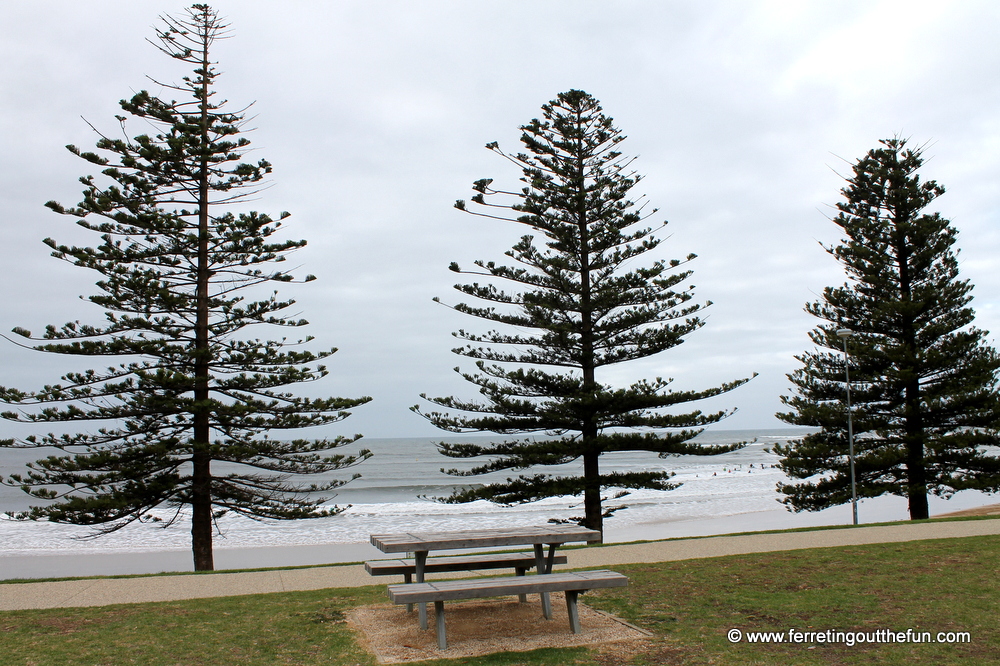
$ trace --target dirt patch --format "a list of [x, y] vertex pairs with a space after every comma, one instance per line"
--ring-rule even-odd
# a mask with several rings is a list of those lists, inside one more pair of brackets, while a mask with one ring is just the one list
[[444, 606], [448, 646], [444, 651], [438, 649], [435, 630], [433, 604], [428, 607], [428, 631], [420, 630], [416, 611], [408, 613], [403, 606], [384, 604], [356, 608], [347, 613], [348, 625], [361, 635], [362, 643], [384, 664], [413, 662], [430, 659], [471, 657], [505, 651], [520, 652], [549, 647], [569, 647], [648, 639], [651, 634], [606, 613], [578, 604], [582, 633], [574, 635], [570, 629], [563, 594], [552, 594], [553, 619], [548, 621], [543, 618], [539, 601], [535, 598], [523, 604], [513, 599], [491, 599], [449, 603]]
[[977, 516], [996, 515], [1000, 515], [1000, 504], [989, 505], [937, 515], [932, 516], [933, 518], [954, 517]]

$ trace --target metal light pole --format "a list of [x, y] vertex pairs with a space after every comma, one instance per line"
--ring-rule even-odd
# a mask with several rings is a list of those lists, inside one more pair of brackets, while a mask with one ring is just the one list
[[850, 472], [853, 518], [853, 524], [858, 526], [858, 515], [856, 485], [854, 444], [850, 390], [849, 361], [847, 343], [847, 339], [854, 334], [852, 330], [844, 328], [836, 330], [836, 335], [843, 340], [844, 347], [845, 371], [847, 394], [847, 407], [848, 427]]

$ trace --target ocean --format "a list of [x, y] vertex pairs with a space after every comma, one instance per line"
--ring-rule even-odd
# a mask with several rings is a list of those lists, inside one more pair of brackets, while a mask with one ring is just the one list
[[[579, 498], [554, 498], [506, 508], [482, 500], [465, 504], [446, 504], [434, 501], [458, 487], [504, 479], [512, 472], [493, 473], [482, 477], [455, 477], [442, 473], [440, 468], [469, 467], [475, 462], [442, 457], [433, 445], [443, 438], [362, 439], [357, 445], [371, 449], [373, 457], [354, 468], [329, 475], [347, 479], [353, 471], [363, 475], [338, 489], [333, 504], [349, 507], [336, 516], [324, 519], [260, 522], [237, 516], [221, 518], [215, 544], [217, 568], [299, 565], [361, 560], [381, 554], [368, 544], [370, 534], [406, 531], [449, 530], [543, 524], [553, 519], [564, 519], [582, 514]], [[616, 503], [629, 505], [605, 521], [605, 542], [617, 542], [830, 524], [846, 524], [852, 520], [849, 504], [814, 513], [791, 513], [782, 506], [775, 485], [788, 479], [776, 466], [779, 458], [767, 450], [776, 443], [802, 436], [803, 429], [704, 431], [697, 440], [709, 444], [750, 441], [744, 449], [716, 456], [681, 456], [662, 459], [651, 453], [624, 452], [602, 456], [602, 471], [669, 470], [682, 485], [673, 491], [635, 491]], [[0, 517], [0, 578], [154, 572], [162, 570], [190, 570], [190, 532], [185, 520], [166, 530], [154, 524], [135, 524], [109, 535], [89, 539], [90, 528], [44, 522], [16, 521]], [[907, 519], [904, 498], [884, 497], [859, 503], [861, 523]], [[932, 514], [988, 504], [997, 500], [968, 490], [947, 501], [932, 497]], [[0, 476], [23, 470], [24, 462], [38, 458], [38, 451], [0, 450]], [[0, 512], [23, 510], [33, 501], [19, 489], [0, 486]], [[543, 469], [556, 473], [580, 473], [576, 463]]]

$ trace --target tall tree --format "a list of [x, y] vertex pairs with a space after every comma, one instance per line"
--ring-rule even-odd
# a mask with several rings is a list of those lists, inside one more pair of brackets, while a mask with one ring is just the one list
[[[318, 380], [328, 374], [321, 361], [336, 351], [289, 350], [287, 342], [253, 338], [250, 327], [262, 324], [299, 328], [308, 322], [280, 314], [295, 301], [277, 299], [276, 292], [252, 302], [244, 296], [268, 284], [293, 282], [292, 274], [274, 265], [307, 242], [274, 239], [288, 213], [275, 220], [262, 213], [225, 210], [256, 193], [271, 164], [242, 162], [250, 141], [243, 135], [244, 112], [230, 113], [213, 101], [217, 72], [209, 50], [228, 28], [208, 5], [195, 4], [180, 18], [165, 16], [154, 43], [163, 53], [195, 68], [178, 86], [158, 84], [189, 97], [184, 101], [166, 101], [143, 91], [119, 104], [126, 114], [157, 133], [126, 138], [100, 137], [95, 154], [69, 145], [69, 151], [102, 169], [104, 185], [92, 176], [83, 177], [83, 202], [71, 209], [49, 201], [51, 210], [77, 218], [78, 225], [101, 235], [98, 247], [71, 247], [46, 239], [53, 256], [100, 274], [99, 292], [88, 299], [105, 310], [105, 324], [49, 326], [39, 339], [25, 329], [15, 329], [36, 351], [124, 359], [114, 368], [66, 374], [60, 383], [32, 392], [0, 388], [0, 400], [19, 408], [2, 414], [8, 420], [31, 423], [109, 422], [97, 431], [0, 441], [10, 447], [57, 447], [67, 455], [48, 457], [3, 480], [46, 502], [17, 517], [95, 526], [95, 534], [110, 533], [136, 521], [158, 521], [169, 527], [189, 508], [195, 570], [212, 570], [214, 522], [229, 511], [256, 519], [291, 519], [330, 516], [343, 509], [323, 505], [342, 480], [310, 484], [291, 482], [292, 475], [314, 475], [351, 466], [371, 455], [366, 449], [353, 456], [329, 453], [361, 436], [315, 439], [273, 440], [268, 433], [339, 422], [371, 398], [301, 398], [283, 390], [288, 385]], [[167, 511], [165, 518], [151, 512], [158, 507]], [[118, 116], [125, 137], [126, 116]]]
[[[746, 382], [745, 378], [703, 391], [670, 391], [671, 379], [642, 380], [621, 389], [598, 381], [598, 371], [606, 366], [645, 358], [674, 347], [704, 323], [696, 315], [704, 306], [692, 303], [692, 287], [680, 287], [692, 272], [672, 270], [693, 259], [651, 262], [647, 267], [632, 266], [638, 257], [659, 247], [652, 229], [638, 226], [647, 217], [628, 193], [641, 179], [617, 148], [624, 137], [594, 98], [582, 90], [569, 90], [542, 107], [543, 117], [523, 126], [521, 140], [528, 152], [508, 156], [494, 142], [485, 146], [520, 167], [524, 186], [518, 193], [493, 189], [491, 178], [474, 183], [476, 215], [518, 223], [531, 230], [506, 255], [521, 265], [512, 267], [478, 260], [469, 272], [452, 263], [453, 272], [495, 279], [513, 286], [511, 291], [480, 283], [455, 285], [459, 292], [486, 302], [488, 306], [455, 305], [456, 311], [515, 328], [515, 332], [455, 333], [469, 344], [453, 351], [475, 361], [479, 372], [461, 373], [486, 399], [480, 402], [449, 397], [423, 398], [440, 407], [467, 413], [432, 412], [422, 414], [438, 427], [451, 432], [544, 433], [531, 441], [515, 438], [493, 444], [441, 443], [439, 452], [454, 458], [491, 457], [490, 461], [466, 471], [446, 470], [460, 476], [582, 461], [582, 475], [573, 477], [539, 473], [453, 493], [446, 501], [459, 502], [486, 499], [508, 505], [549, 497], [584, 495], [585, 516], [573, 519], [592, 529], [603, 530], [603, 519], [618, 507], [604, 508], [603, 489], [618, 488], [620, 498], [630, 489], [675, 489], [667, 471], [600, 473], [600, 455], [617, 451], [652, 451], [663, 457], [680, 454], [710, 455], [730, 451], [741, 446], [703, 446], [689, 441], [706, 425], [722, 420], [729, 412], [670, 414], [663, 410], [727, 392]], [[463, 200], [455, 206], [471, 213]], [[513, 217], [495, 211], [509, 210]]]
[[796, 393], [781, 399], [792, 411], [776, 414], [787, 423], [821, 428], [819, 432], [775, 449], [783, 457], [782, 468], [795, 479], [821, 478], [778, 487], [792, 510], [818, 510], [851, 500], [847, 419], [845, 362], [837, 329], [852, 329], [848, 343], [858, 496], [869, 497], [891, 494], [908, 498], [910, 519], [928, 518], [928, 493], [945, 496], [968, 487], [994, 491], [1000, 488], [1000, 459], [982, 447], [999, 445], [1000, 403], [996, 378], [1000, 357], [985, 341], [986, 332], [973, 326], [972, 284], [959, 278], [955, 228], [938, 213], [922, 212], [945, 190], [934, 181], [920, 181], [921, 149], [908, 148], [906, 139], [887, 139], [855, 164], [833, 222], [846, 234], [839, 245], [824, 248], [843, 265], [850, 281], [837, 288], [826, 287], [821, 300], [806, 305], [806, 311], [823, 321], [809, 336], [820, 349], [796, 357], [803, 366], [789, 376]]

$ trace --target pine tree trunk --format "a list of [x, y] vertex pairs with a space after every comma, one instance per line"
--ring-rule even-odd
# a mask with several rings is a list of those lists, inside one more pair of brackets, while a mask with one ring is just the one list
[[913, 379], [906, 388], [905, 442], [907, 458], [906, 466], [907, 480], [907, 490], [910, 520], [928, 519], [929, 515], [927, 495], [927, 486], [925, 452], [925, 437], [920, 402], [921, 397], [918, 380]]
[[203, 50], [202, 97], [200, 101], [201, 119], [201, 142], [206, 154], [202, 156], [199, 178], [199, 243], [197, 256], [194, 388], [195, 407], [193, 420], [192, 447], [193, 472], [191, 501], [192, 505], [192, 546], [195, 571], [214, 570], [212, 535], [212, 485], [210, 445], [211, 435], [208, 407], [210, 397], [209, 384], [210, 377], [209, 358], [211, 351], [209, 345], [209, 169], [207, 149], [209, 143], [208, 90], [208, 44]]
[[919, 520], [929, 518], [923, 435], [922, 431], [918, 431], [907, 437], [907, 447], [908, 507], [911, 520]]
[[[586, 197], [586, 187], [582, 157], [578, 161], [577, 172], [578, 220], [580, 250], [581, 306], [581, 353], [582, 391], [585, 396], [591, 395], [597, 391], [594, 345], [592, 293], [590, 269], [590, 233]], [[584, 487], [585, 527], [601, 532], [602, 536], [598, 542], [603, 542], [603, 516], [599, 462], [600, 452], [592, 446], [599, 433], [593, 414], [586, 420], [581, 435], [584, 452]], [[577, 152], [582, 152], [582, 145]]]
[[[903, 340], [906, 366], [903, 371], [909, 371], [904, 390], [905, 411], [904, 438], [907, 456], [908, 498], [910, 519], [915, 520], [928, 518], [928, 510], [924, 454], [924, 436], [921, 405], [921, 390], [917, 373], [918, 356], [915, 327], [911, 312], [907, 310], [904, 315], [903, 328]], [[898, 265], [901, 303], [909, 307], [912, 302], [912, 288], [910, 270], [911, 249], [906, 226], [912, 218], [914, 212], [902, 207], [895, 207], [894, 241]]]
[[191, 499], [192, 507], [192, 551], [195, 571], [214, 571], [212, 504], [211, 497], [211, 479], [210, 460], [206, 451], [199, 451], [194, 456], [194, 468]]
[[929, 508], [926, 490], [926, 485], [911, 485], [909, 488], [908, 507], [911, 520], [920, 520], [929, 518]]
[[585, 522], [584, 527], [601, 532], [602, 537], [594, 543], [603, 543], [603, 514], [601, 498], [601, 489], [599, 481], [599, 454], [595, 452], [586, 452], [584, 456], [584, 478], [585, 488], [584, 492]]

